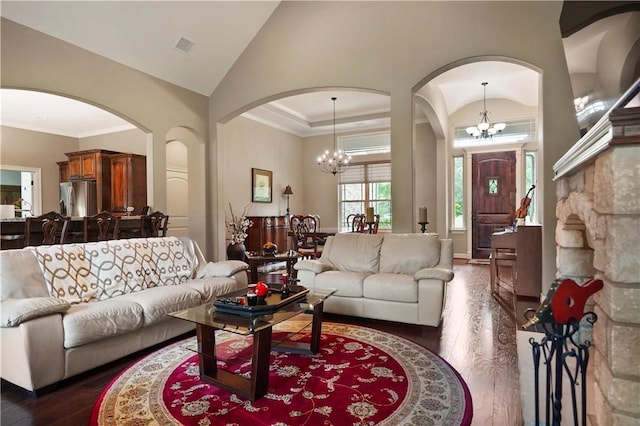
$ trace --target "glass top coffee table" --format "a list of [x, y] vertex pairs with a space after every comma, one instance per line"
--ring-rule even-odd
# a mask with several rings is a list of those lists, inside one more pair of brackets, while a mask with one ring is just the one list
[[[284, 300], [277, 294], [278, 288], [276, 286], [267, 298], [274, 307], [264, 307], [248, 314], [249, 307], [243, 310], [243, 305], [238, 305], [237, 314], [233, 308], [222, 311], [210, 303], [168, 314], [171, 316], [195, 323], [196, 327], [200, 376], [201, 380], [208, 382], [254, 401], [267, 394], [268, 386], [270, 352], [272, 348], [272, 327], [303, 313], [311, 313], [311, 318], [305, 328], [311, 323], [311, 336], [310, 343], [290, 342], [279, 343], [273, 350], [303, 353], [319, 353], [324, 300], [336, 292], [336, 289], [321, 289], [310, 291], [299, 297], [291, 297], [291, 301]], [[253, 341], [250, 379], [217, 368], [215, 330], [221, 330], [245, 336], [253, 335]], [[247, 289], [221, 296], [218, 300], [232, 301]]]

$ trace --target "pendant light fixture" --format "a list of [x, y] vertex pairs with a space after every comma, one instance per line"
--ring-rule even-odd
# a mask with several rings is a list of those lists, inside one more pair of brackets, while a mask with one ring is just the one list
[[332, 96], [333, 106], [333, 154], [327, 149], [322, 156], [318, 156], [317, 163], [321, 171], [326, 173], [330, 173], [334, 175], [345, 172], [349, 168], [351, 160], [351, 156], [338, 149], [337, 150], [336, 128], [336, 108], [335, 103], [337, 98]]
[[489, 113], [486, 108], [486, 87], [488, 84], [488, 82], [481, 83], [484, 88], [483, 109], [480, 114], [481, 119], [477, 126], [474, 126], [466, 128], [466, 132], [470, 135], [476, 138], [480, 138], [484, 139], [491, 138], [496, 134], [500, 133], [505, 129], [506, 125], [505, 123], [499, 123], [493, 124], [489, 121], [488, 116]]

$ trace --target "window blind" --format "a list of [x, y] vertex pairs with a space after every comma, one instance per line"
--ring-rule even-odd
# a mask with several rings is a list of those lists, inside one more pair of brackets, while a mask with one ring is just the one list
[[380, 153], [386, 153], [390, 152], [390, 132], [378, 132], [376, 133], [361, 134], [342, 136], [339, 137], [339, 146], [347, 153], [353, 155]]
[[383, 163], [355, 164], [350, 166], [344, 173], [340, 174], [339, 183], [343, 184], [371, 182], [391, 182], [391, 162], [385, 162]]
[[391, 163], [375, 163], [368, 165], [368, 177], [367, 182], [391, 182]]
[[352, 165], [344, 172], [339, 175], [339, 184], [359, 183], [363, 183], [365, 176], [365, 167], [364, 163], [359, 165]]

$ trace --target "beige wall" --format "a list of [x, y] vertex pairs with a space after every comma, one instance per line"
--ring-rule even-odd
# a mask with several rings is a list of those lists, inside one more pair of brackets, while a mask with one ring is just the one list
[[133, 129], [129, 130], [102, 135], [79, 138], [79, 150], [102, 149], [126, 153], [143, 155], [147, 155], [146, 137], [145, 133], [138, 129]]
[[[332, 87], [369, 89], [389, 94], [391, 98], [392, 163], [394, 188], [415, 188], [414, 166], [413, 91], [428, 76], [456, 61], [496, 56], [524, 62], [541, 71], [541, 107], [544, 124], [542, 158], [545, 177], [541, 187], [545, 226], [543, 240], [545, 280], [550, 280], [555, 270], [555, 246], [553, 239], [555, 195], [552, 184], [552, 165], [578, 138], [570, 86], [558, 24], [562, 2], [282, 2], [209, 99], [193, 93], [6, 20], [2, 19], [2, 87], [49, 91], [86, 101], [109, 110], [131, 121], [146, 132], [153, 169], [153, 200], [161, 208], [165, 201], [164, 181], [165, 145], [168, 131], [179, 126], [193, 130], [201, 139], [210, 141], [197, 158], [203, 160], [195, 178], [203, 178], [210, 187], [203, 195], [209, 204], [198, 212], [209, 225], [199, 224], [193, 229], [198, 238], [207, 238], [209, 253], [224, 253], [224, 240], [215, 237], [224, 231], [224, 184], [223, 151], [224, 123], [239, 113], [266, 101], [298, 92]], [[410, 231], [414, 229], [416, 198], [414, 191], [394, 190], [394, 232]], [[305, 187], [322, 188], [313, 180], [328, 178], [310, 171], [301, 178]], [[446, 164], [446, 150], [437, 148], [437, 167]], [[438, 170], [439, 185], [445, 173]], [[313, 196], [305, 191], [305, 199]]]
[[2, 18], [1, 27], [1, 84], [3, 88], [13, 88], [48, 92], [77, 99], [105, 109], [125, 119], [138, 127], [145, 135], [148, 162], [153, 166], [148, 169], [149, 201], [156, 209], [162, 210], [166, 208], [166, 188], [165, 145], [174, 129], [183, 129], [187, 135], [194, 172], [190, 174], [190, 196], [192, 191], [191, 184], [196, 185], [197, 196], [189, 198], [197, 201], [190, 208], [190, 235], [206, 249], [206, 240], [215, 238], [206, 228], [205, 198], [210, 194], [204, 189], [207, 181], [203, 143], [208, 137], [208, 101], [206, 97], [171, 84], [41, 33]]
[[59, 212], [59, 169], [56, 162], [68, 160], [64, 152], [73, 152], [78, 150], [79, 143], [78, 139], [46, 133], [1, 126], [0, 153], [0, 164], [14, 166], [37, 168], [41, 169], [42, 203], [42, 213], [54, 210]]
[[[224, 128], [224, 146], [220, 154], [223, 158], [220, 171], [224, 184], [220, 198], [222, 211], [229, 214], [229, 203], [231, 203], [235, 215], [240, 215], [244, 208], [248, 206], [248, 216], [259, 216], [284, 215], [286, 211], [286, 198], [282, 194], [286, 185], [291, 185], [294, 193], [290, 198], [290, 209], [293, 214], [303, 210], [303, 180], [304, 166], [300, 161], [303, 150], [303, 142], [299, 137], [242, 117], [238, 117], [230, 121]], [[272, 203], [251, 203], [252, 168], [273, 171]]]
[[[220, 125], [236, 114], [262, 102], [303, 90], [332, 87], [355, 87], [380, 91], [391, 95], [391, 117], [393, 188], [414, 188], [413, 116], [413, 89], [427, 76], [454, 62], [469, 58], [496, 57], [511, 58], [528, 64], [542, 73], [540, 106], [544, 122], [542, 159], [544, 178], [541, 186], [545, 228], [543, 237], [544, 279], [551, 281], [555, 273], [554, 215], [553, 164], [579, 138], [570, 84], [558, 23], [562, 2], [282, 2], [210, 97], [211, 142], [209, 160], [219, 165]], [[414, 224], [415, 198], [412, 191], [394, 191], [394, 232], [412, 231]], [[216, 175], [212, 176], [212, 187], [222, 190]], [[214, 229], [219, 226], [220, 217], [212, 216]], [[445, 157], [439, 155], [438, 164], [445, 162]], [[214, 197], [213, 212], [217, 205]]]
[[[436, 232], [439, 226], [437, 195], [437, 186], [445, 182], [438, 182], [437, 175], [437, 149], [435, 135], [429, 123], [424, 124], [419, 124], [415, 126], [415, 152], [414, 156], [415, 166], [415, 209], [421, 206], [427, 207], [429, 223], [427, 227], [428, 232]], [[420, 232], [420, 227], [416, 220], [413, 228], [415, 232]], [[408, 191], [409, 188], [405, 189], [394, 186], [394, 196], [396, 191]], [[417, 212], [414, 216], [417, 218]]]

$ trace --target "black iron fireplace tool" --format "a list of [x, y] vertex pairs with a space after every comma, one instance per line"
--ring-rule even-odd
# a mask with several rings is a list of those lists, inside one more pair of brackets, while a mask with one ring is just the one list
[[[533, 338], [528, 339], [532, 349], [534, 369], [535, 415], [535, 426], [540, 425], [540, 383], [539, 372], [542, 359], [546, 373], [543, 377], [545, 389], [545, 399], [544, 404], [546, 425], [560, 426], [561, 420], [563, 389], [563, 377], [566, 373], [571, 395], [571, 404], [574, 426], [587, 425], [586, 405], [586, 381], [590, 341], [578, 339], [581, 321], [591, 324], [597, 322], [597, 315], [593, 312], [583, 312], [587, 299], [603, 287], [602, 281], [591, 279], [580, 285], [569, 279], [558, 279], [552, 284], [544, 301], [536, 311], [530, 310], [525, 313], [529, 321], [521, 328], [526, 329], [535, 326], [544, 332], [544, 336], [539, 343]], [[581, 412], [579, 417], [577, 387], [580, 387]]]

